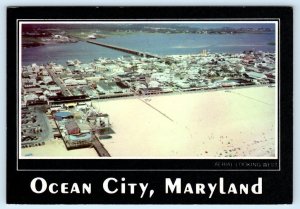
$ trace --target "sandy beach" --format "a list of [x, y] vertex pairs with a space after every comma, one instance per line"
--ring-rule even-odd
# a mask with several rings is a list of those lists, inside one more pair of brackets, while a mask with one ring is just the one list
[[[258, 158], [275, 158], [277, 147], [275, 131], [275, 88], [263, 87], [252, 87], [250, 88], [231, 89], [228, 91], [222, 90], [206, 92], [197, 92], [177, 94], [170, 94], [129, 98], [93, 101], [93, 106], [99, 111], [109, 114], [113, 130], [112, 139], [100, 140], [112, 157], [137, 158]], [[85, 148], [68, 151], [62, 140], [53, 139], [46, 142], [44, 146], [22, 148], [22, 156], [30, 157], [81, 158], [99, 158], [94, 148]]]
[[136, 98], [94, 101], [93, 104], [98, 110], [109, 114], [112, 127], [115, 132], [112, 139], [101, 141], [112, 157], [153, 158], [183, 157], [184, 158], [212, 158], [216, 157], [221, 158], [233, 157], [238, 158], [271, 158], [276, 157], [275, 114], [275, 88], [263, 87], [246, 88], [214, 91], [164, 95]]

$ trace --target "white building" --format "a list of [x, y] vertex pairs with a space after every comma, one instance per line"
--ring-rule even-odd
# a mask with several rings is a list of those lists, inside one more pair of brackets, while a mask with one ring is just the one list
[[49, 86], [48, 90], [53, 93], [60, 93], [61, 92], [61, 88], [59, 86], [51, 85], [53, 86]]
[[52, 81], [53, 81], [51, 77], [49, 76], [43, 76], [43, 77], [42, 81], [43, 79], [43, 83], [47, 84]]

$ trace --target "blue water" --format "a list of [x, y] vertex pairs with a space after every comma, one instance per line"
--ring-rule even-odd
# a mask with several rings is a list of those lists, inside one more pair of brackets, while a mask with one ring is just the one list
[[[271, 33], [265, 34], [232, 34], [221, 35], [215, 34], [211, 35], [205, 34], [173, 34], [151, 33], [141, 33], [111, 36], [103, 39], [98, 39], [97, 41], [150, 53], [160, 55], [187, 54], [195, 54], [205, 49], [211, 52], [228, 53], [240, 53], [246, 50], [261, 50], [267, 52], [275, 52], [275, 45], [268, 45], [269, 42], [275, 42], [275, 34]], [[22, 51], [22, 65], [27, 65], [32, 63], [43, 64], [52, 61], [61, 64], [65, 64], [66, 61], [70, 59], [78, 59], [84, 63], [89, 62], [99, 57], [116, 58], [127, 54], [114, 50], [84, 42], [76, 42], [78, 43], [73, 43], [49, 45], [29, 48], [24, 48]]]

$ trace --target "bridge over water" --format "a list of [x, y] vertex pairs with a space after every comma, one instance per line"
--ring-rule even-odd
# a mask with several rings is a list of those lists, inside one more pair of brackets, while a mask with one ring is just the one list
[[143, 52], [127, 48], [114, 45], [104, 43], [88, 39], [78, 38], [80, 37], [70, 36], [82, 41], [84, 41], [88, 43], [104, 47], [120, 51], [130, 54], [132, 54], [138, 56], [149, 58], [156, 58], [161, 59], [161, 57], [156, 55], [151, 54], [146, 52]]
[[161, 57], [154, 55], [153, 55], [149, 53], [142, 52], [135, 50], [126, 48], [117, 46], [104, 43], [94, 41], [90, 40], [86, 40], [86, 42], [97, 45], [108, 48], [120, 51], [131, 54], [144, 57], [149, 58], [156, 58], [160, 59]]

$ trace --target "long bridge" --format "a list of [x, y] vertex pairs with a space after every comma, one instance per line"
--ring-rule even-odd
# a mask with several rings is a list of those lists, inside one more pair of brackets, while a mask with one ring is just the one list
[[117, 46], [104, 43], [94, 41], [90, 40], [86, 40], [86, 42], [97, 45], [108, 48], [120, 51], [131, 54], [143, 57], [150, 58], [156, 58], [160, 59], [160, 57], [156, 55], [151, 55], [153, 54], [138, 51], [131, 49], [126, 48]]
[[75, 38], [81, 41], [84, 41], [88, 43], [104, 47], [116, 50], [121, 51], [126, 53], [135, 55], [148, 58], [156, 58], [161, 59], [161, 57], [156, 55], [151, 54], [146, 52], [143, 52], [127, 48], [113, 45], [104, 43], [86, 39], [73, 36], [69, 36]]

